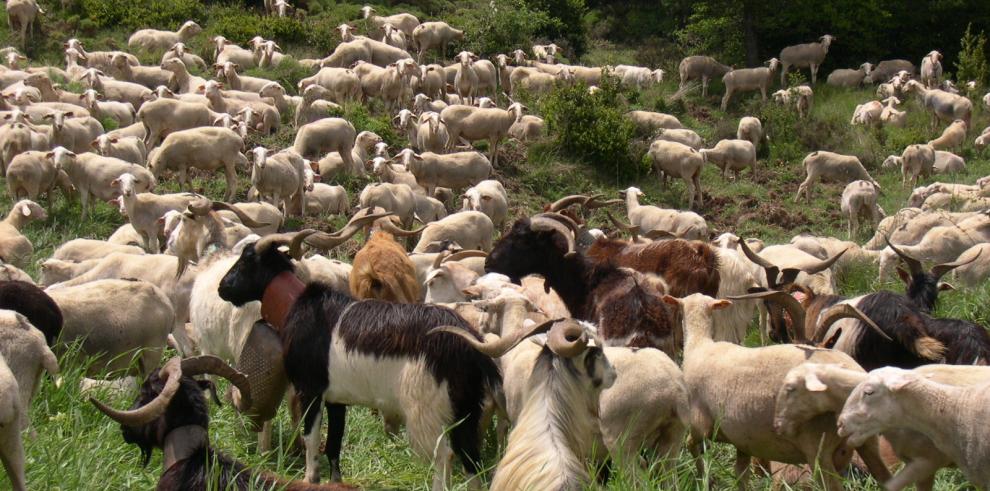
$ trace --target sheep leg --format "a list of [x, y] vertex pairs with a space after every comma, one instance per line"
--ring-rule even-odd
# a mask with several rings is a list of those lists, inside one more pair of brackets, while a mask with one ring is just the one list
[[817, 77], [818, 65], [814, 64], [811, 64], [810, 67], [811, 73], [812, 85], [815, 85]]
[[926, 490], [931, 491], [935, 474], [938, 469], [942, 467], [941, 463], [924, 458], [919, 458], [910, 461], [895, 475], [889, 480], [882, 484], [887, 491], [898, 491], [911, 485], [915, 484], [918, 491]]
[[331, 466], [331, 482], [342, 482], [340, 467], [340, 456], [346, 421], [346, 405], [326, 403], [326, 407], [328, 415], [328, 432], [325, 452]]
[[751, 456], [742, 452], [737, 449], [736, 454], [736, 460], [734, 466], [734, 470], [737, 480], [737, 489], [740, 491], [746, 491], [748, 480], [752, 472], [751, 465]]
[[88, 191], [84, 190], [80, 190], [80, 196], [82, 215], [82, 219], [85, 219], [87, 215], [87, 211], [89, 207], [89, 195]]
[[868, 442], [856, 449], [856, 453], [860, 456], [870, 473], [880, 483], [887, 482], [891, 476], [889, 470], [880, 455], [879, 442], [878, 438], [871, 438]]
[[696, 197], [695, 185], [691, 176], [684, 179], [687, 190], [688, 200], [687, 209], [693, 209], [694, 201], [695, 195]]
[[24, 463], [24, 454], [18, 425], [13, 422], [9, 422], [3, 429], [3, 436], [0, 440], [0, 458], [11, 482], [13, 491], [27, 491], [25, 476]]
[[498, 138], [490, 140], [490, 144], [492, 148], [492, 167], [497, 167], [498, 159], [498, 150], [499, 140]]
[[236, 192], [237, 179], [236, 174], [235, 166], [234, 162], [226, 162], [224, 168], [226, 180], [226, 184], [225, 201], [230, 202], [234, 199]]
[[727, 109], [728, 102], [730, 101], [733, 92], [731, 88], [726, 88], [726, 90], [721, 102], [721, 110], [724, 111]]
[[692, 178], [693, 183], [697, 193], [697, 202], [699, 209], [703, 204], [703, 194], [700, 179], [701, 172], [701, 168], [698, 168], [694, 174]]
[[709, 80], [708, 76], [703, 76], [702, 79], [702, 96], [703, 98], [707, 97], [707, 91]]

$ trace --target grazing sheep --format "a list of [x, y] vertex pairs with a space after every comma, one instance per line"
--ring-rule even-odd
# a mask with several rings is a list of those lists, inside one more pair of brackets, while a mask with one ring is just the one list
[[376, 11], [373, 7], [366, 5], [361, 9], [363, 19], [368, 22], [376, 29], [381, 29], [384, 25], [389, 24], [402, 31], [410, 39], [416, 27], [420, 25], [420, 22], [416, 16], [408, 13], [400, 13], [387, 16], [382, 16], [374, 15]]
[[412, 261], [407, 257], [405, 249], [395, 240], [392, 234], [382, 230], [376, 230], [354, 257], [352, 271], [349, 277], [350, 294], [357, 299], [376, 299], [401, 303], [417, 303], [421, 296], [421, 285], [416, 279], [416, 272]]
[[704, 149], [698, 150], [705, 162], [712, 163], [721, 169], [722, 176], [725, 180], [727, 171], [732, 171], [737, 182], [740, 171], [746, 168], [750, 168], [755, 176], [757, 163], [755, 146], [749, 140], [734, 139], [736, 140], [721, 140], [712, 149]]
[[180, 42], [175, 44], [165, 52], [160, 63], [162, 64], [171, 59], [177, 59], [183, 62], [183, 66], [194, 66], [204, 71], [208, 68], [206, 62], [199, 56], [188, 51], [185, 43]]
[[59, 152], [30, 151], [19, 154], [12, 159], [6, 170], [6, 182], [9, 196], [13, 200], [25, 199], [36, 201], [40, 195], [47, 194], [50, 203], [55, 198], [50, 194], [57, 185], [62, 189], [66, 196], [71, 196], [72, 186], [67, 176], [61, 168], [62, 164], [66, 157], [64, 149]]
[[942, 75], [942, 65], [940, 62], [942, 55], [939, 51], [933, 50], [924, 57], [921, 63], [920, 73], [921, 77], [921, 82], [929, 89], [938, 87], [941, 83]]
[[779, 58], [782, 66], [780, 78], [781, 86], [786, 86], [786, 79], [787, 73], [790, 67], [800, 68], [805, 67], [810, 67], [811, 73], [811, 82], [813, 86], [816, 82], [818, 69], [823, 62], [828, 52], [830, 45], [835, 39], [833, 36], [826, 34], [821, 37], [819, 42], [800, 44], [786, 47], [781, 50]]
[[860, 88], [866, 81], [868, 75], [872, 72], [873, 65], [867, 62], [862, 64], [858, 69], [837, 69], [830, 73], [827, 79], [826, 83], [833, 86], [849, 88]]
[[714, 58], [707, 56], [690, 56], [683, 59], [680, 63], [678, 69], [680, 79], [679, 90], [683, 90], [689, 80], [693, 80], [700, 79], [702, 83], [702, 97], [707, 97], [707, 90], [709, 81], [714, 78], [724, 75], [732, 70], [731, 67], [718, 63]]
[[456, 29], [444, 22], [438, 21], [432, 22], [424, 22], [414, 28], [411, 35], [414, 45], [418, 46], [417, 62], [421, 64], [424, 53], [430, 49], [440, 49], [442, 59], [446, 57], [447, 49], [450, 42], [464, 39], [464, 31]]
[[128, 42], [128, 47], [132, 50], [140, 50], [153, 53], [166, 51], [172, 46], [180, 42], [187, 42], [203, 30], [195, 21], [185, 21], [178, 31], [165, 31], [150, 29], [146, 29], [138, 30], [129, 37]]
[[[304, 125], [298, 129], [293, 146], [296, 153], [309, 160], [319, 160], [320, 156], [331, 151], [337, 152], [344, 163], [351, 172], [357, 175], [365, 175], [364, 162], [354, 160], [352, 155], [357, 135], [353, 125], [344, 119], [335, 117], [333, 118], [326, 118]], [[321, 167], [321, 175], [325, 173]]]
[[818, 179], [827, 179], [847, 183], [857, 180], [864, 180], [874, 183], [879, 189], [879, 184], [871, 177], [857, 157], [825, 151], [817, 151], [806, 156], [802, 164], [807, 175], [805, 180], [801, 183], [793, 201], [798, 202], [803, 192], [810, 203], [813, 186]]
[[8, 0], [6, 3], [6, 11], [8, 19], [8, 26], [11, 33], [19, 31], [20, 35], [22, 48], [26, 49], [27, 42], [29, 34], [33, 39], [33, 33], [38, 15], [47, 13], [38, 5], [37, 0]]
[[[892, 60], [884, 60], [878, 63], [867, 77], [869, 83], [875, 84], [887, 81], [903, 72], [909, 77], [916, 73], [916, 68], [914, 64], [908, 60], [898, 59]], [[906, 83], [907, 79], [902, 80]]]
[[494, 232], [494, 226], [492, 221], [485, 213], [478, 211], [461, 211], [434, 222], [427, 224], [413, 250], [414, 253], [426, 252], [431, 244], [446, 241], [450, 241], [458, 244], [465, 250], [480, 250], [486, 252], [491, 251]]
[[692, 209], [696, 203], [699, 208], [703, 205], [703, 198], [700, 180], [700, 176], [705, 160], [702, 154], [698, 151], [681, 143], [659, 140], [653, 141], [647, 154], [652, 161], [652, 165], [657, 174], [662, 176], [662, 183], [666, 186], [667, 177], [679, 177], [684, 180], [688, 195], [687, 208]]
[[382, 137], [370, 131], [362, 131], [355, 137], [353, 146], [350, 153], [352, 161], [354, 165], [347, 164], [339, 152], [335, 151], [331, 151], [318, 161], [319, 173], [323, 179], [328, 179], [338, 175], [350, 175], [355, 174], [354, 166], [359, 167], [360, 171], [356, 175], [364, 175], [366, 170], [364, 165], [367, 161], [371, 152], [376, 145], [383, 142]]
[[933, 146], [929, 144], [916, 144], [907, 146], [901, 155], [902, 165], [902, 185], [907, 186], [909, 181], [911, 186], [916, 186], [919, 176], [930, 177], [935, 161], [935, 150]]
[[319, 215], [327, 213], [334, 214], [346, 214], [349, 209], [349, 201], [346, 190], [342, 186], [316, 182], [311, 189], [306, 191], [306, 204], [307, 202], [306, 214], [311, 215]]
[[931, 380], [919, 373], [894, 367], [885, 367], [872, 372], [852, 391], [843, 408], [838, 420], [838, 433], [855, 445], [880, 432], [891, 429], [911, 430], [921, 434], [933, 442], [936, 448], [951, 458], [973, 484], [982, 488], [990, 487], [990, 470], [985, 464], [990, 458], [990, 448], [985, 428], [978, 423], [989, 416], [987, 408], [990, 401], [990, 386], [983, 384], [979, 386], [953, 386]]
[[724, 75], [722, 79], [725, 86], [725, 93], [722, 99], [721, 109], [725, 111], [732, 96], [736, 92], [759, 90], [763, 101], [767, 101], [767, 91], [773, 81], [773, 75], [779, 66], [779, 59], [772, 58], [766, 62], [767, 66], [754, 68], [737, 69], [730, 71]]
[[857, 105], [854, 111], [854, 113], [850, 122], [851, 125], [879, 125], [881, 121], [881, 115], [884, 110], [884, 105], [878, 101], [870, 101], [866, 103]]
[[127, 57], [120, 54], [115, 54], [111, 59], [111, 68], [110, 73], [116, 78], [125, 81], [136, 83], [150, 89], [154, 89], [159, 86], [175, 87], [175, 81], [173, 73], [158, 67], [131, 66]]
[[921, 99], [923, 105], [932, 115], [931, 122], [933, 129], [939, 120], [952, 122], [961, 119], [969, 126], [971, 122], [972, 102], [965, 97], [937, 89], [928, 89], [920, 83], [914, 80], [906, 82], [906, 91], [915, 91]]
[[957, 119], [948, 126], [939, 137], [927, 143], [931, 146], [936, 150], [949, 150], [961, 147], [965, 140], [967, 129], [967, 122]]
[[456, 192], [465, 188], [475, 185], [488, 178], [492, 172], [492, 166], [484, 155], [475, 151], [437, 154], [428, 151], [418, 155], [410, 149], [404, 149], [393, 158], [393, 162], [402, 163], [407, 171], [415, 177], [418, 184], [426, 189], [428, 195], [432, 196], [437, 187], [450, 188]]
[[692, 130], [686, 129], [658, 129], [654, 140], [671, 141], [681, 143], [696, 150], [700, 150], [704, 143], [702, 139], [697, 133]]
[[855, 231], [860, 228], [859, 217], [867, 217], [875, 228], [885, 214], [878, 204], [879, 191], [874, 182], [863, 180], [857, 180], [850, 183], [845, 187], [841, 196], [840, 208], [848, 221], [848, 237], [852, 239]]
[[[801, 345], [778, 345], [762, 348], [748, 348], [725, 342], [715, 342], [712, 338], [712, 312], [732, 305], [728, 300], [716, 300], [701, 294], [693, 294], [683, 299], [665, 296], [663, 301], [680, 309], [684, 318], [685, 340], [683, 370], [692, 408], [692, 440], [695, 446], [692, 451], [701, 472], [700, 451], [704, 439], [715, 439], [733, 444], [736, 448], [735, 472], [741, 489], [745, 489], [753, 457], [795, 464], [807, 463], [821, 468], [827, 489], [837, 491], [842, 489], [837, 470], [844, 468], [851, 455], [845, 451], [845, 441], [836, 434], [834, 422], [827, 419], [814, 421], [800, 427], [791, 435], [778, 434], [774, 428], [775, 399], [787, 373], [793, 367], [809, 361], [841, 364], [852, 367], [858, 366], [854, 360], [844, 353]], [[876, 449], [876, 442], [864, 438], [855, 446]]]
[[966, 167], [964, 158], [947, 151], [936, 150], [935, 155], [935, 162], [933, 165], [933, 171], [937, 174], [945, 174], [964, 172]]
[[[25, 461], [20, 432], [21, 428], [20, 421], [26, 418], [27, 408], [23, 406], [19, 398], [20, 389], [16, 378], [1, 353], [0, 356], [0, 457], [14, 491], [27, 491], [24, 465]], [[15, 2], [7, 2], [9, 6]]]
[[545, 134], [545, 121], [541, 117], [530, 115], [524, 115], [519, 121], [514, 123], [508, 130], [508, 135], [513, 138], [521, 142], [527, 142], [537, 140]]
[[639, 228], [635, 232], [648, 237], [654, 231], [666, 232], [678, 238], [689, 240], [704, 240], [708, 238], [708, 227], [704, 218], [694, 212], [663, 209], [655, 206], [641, 205], [638, 198], [644, 195], [642, 191], [634, 186], [624, 190], [627, 210], [627, 217], [631, 226]]
[[887, 104], [883, 108], [879, 118], [880, 122], [884, 124], [896, 127], [905, 127], [907, 120], [907, 115], [906, 111], [899, 111], [893, 107], [901, 102], [897, 97], [892, 96], [881, 101]]
[[415, 130], [416, 135], [415, 139], [416, 147], [422, 151], [426, 151], [436, 153], [444, 153], [447, 149], [450, 139], [446, 124], [442, 123], [440, 118], [440, 114], [436, 112], [423, 112], [419, 118], [419, 123]]
[[481, 140], [487, 140], [491, 149], [490, 161], [492, 166], [497, 166], [499, 143], [504, 139], [512, 125], [520, 121], [526, 108], [521, 103], [511, 103], [507, 109], [493, 108], [484, 109], [463, 105], [455, 105], [449, 106], [441, 111], [441, 121], [447, 125], [449, 135], [448, 150], [452, 150], [459, 143], [461, 138], [471, 142]]
[[140, 165], [145, 165], [147, 154], [143, 139], [136, 137], [117, 137], [104, 134], [96, 138], [91, 144], [98, 154], [105, 156], [117, 158], [122, 160]]
[[161, 145], [150, 153], [148, 160], [148, 167], [157, 179], [167, 171], [177, 171], [180, 190], [189, 189], [188, 169], [198, 168], [205, 171], [214, 172], [222, 168], [225, 174], [227, 187], [224, 200], [232, 201], [236, 193], [236, 167], [246, 167], [247, 159], [241, 151], [244, 145], [243, 139], [235, 132], [225, 128], [206, 126], [172, 132], [163, 141]]
[[287, 215], [295, 208], [295, 203], [299, 203], [298, 214], [303, 215], [306, 209], [305, 190], [305, 171], [308, 167], [300, 156], [290, 148], [270, 155], [268, 150], [263, 147], [257, 147], [251, 151], [254, 157], [251, 169], [251, 181], [253, 188], [257, 191], [259, 200], [268, 197], [276, 207], [280, 207], [283, 213]]
[[137, 116], [145, 130], [145, 144], [148, 149], [152, 149], [171, 133], [177, 131], [210, 126], [220, 115], [204, 104], [188, 102], [172, 99], [160, 98], [143, 105], [137, 112]]
[[740, 119], [736, 135], [738, 140], [746, 140], [753, 144], [754, 149], [758, 150], [760, 144], [764, 137], [762, 125], [759, 119], [751, 116], [747, 116]]
[[[55, 356], [47, 344], [45, 335], [24, 316], [16, 310], [0, 310], [0, 358], [3, 358], [16, 380], [16, 391], [5, 399], [8, 404], [13, 400], [19, 402], [21, 408], [29, 408], [39, 386], [42, 372], [46, 371], [52, 376], [59, 374], [59, 367]], [[17, 433], [29, 427], [28, 411], [24, 410], [11, 424]], [[0, 450], [8, 448], [8, 442], [2, 442], [6, 445], [0, 445]], [[4, 465], [9, 463], [4, 459]]]
[[296, 128], [341, 112], [341, 106], [335, 103], [324, 99], [331, 96], [331, 92], [320, 85], [309, 85], [303, 91], [302, 100], [300, 105], [296, 109], [293, 124]]
[[663, 69], [650, 70], [649, 68], [626, 65], [616, 65], [613, 70], [613, 74], [618, 77], [624, 86], [641, 90], [649, 86], [663, 82], [663, 78], [666, 73]]
[[[305, 89], [312, 85], [318, 85], [329, 91], [329, 99], [334, 101], [340, 103], [350, 100], [359, 100], [361, 96], [361, 79], [355, 71], [348, 68], [340, 68], [327, 67], [323, 68], [313, 76], [301, 79], [298, 83], [299, 90], [305, 93]], [[274, 84], [275, 87], [282, 87], [278, 84]]]

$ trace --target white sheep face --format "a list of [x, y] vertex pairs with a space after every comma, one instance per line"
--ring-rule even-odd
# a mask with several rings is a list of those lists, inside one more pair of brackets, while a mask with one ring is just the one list
[[869, 438], [888, 428], [890, 423], [904, 419], [903, 408], [895, 400], [897, 391], [904, 389], [906, 386], [919, 380], [919, 376], [912, 372], [894, 367], [886, 367], [872, 371], [864, 381], [857, 386], [847, 400], [838, 421], [838, 432], [840, 436], [848, 437], [849, 444], [854, 447], [860, 446]]

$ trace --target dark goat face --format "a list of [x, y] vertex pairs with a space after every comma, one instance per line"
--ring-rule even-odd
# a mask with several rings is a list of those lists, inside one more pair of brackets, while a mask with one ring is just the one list
[[912, 300], [918, 307], [930, 313], [937, 304], [940, 287], [939, 279], [932, 274], [924, 271], [912, 274], [899, 267], [897, 270], [899, 276], [906, 286], [906, 296]]
[[218, 293], [221, 298], [239, 307], [250, 301], [260, 301], [268, 284], [279, 274], [285, 271], [292, 271], [293, 267], [288, 256], [275, 247], [271, 247], [264, 251], [258, 253], [254, 244], [248, 244], [243, 250], [241, 256], [222, 279], [219, 286]]
[[[172, 399], [165, 413], [149, 423], [141, 426], [130, 426], [121, 424], [122, 435], [125, 442], [139, 447], [143, 458], [143, 465], [148, 465], [154, 448], [162, 448], [167, 434], [173, 429], [188, 425], [198, 425], [207, 428], [209, 419], [207, 406], [203, 391], [208, 388], [212, 388], [212, 384], [207, 381], [200, 382], [188, 377], [183, 377], [179, 391]], [[152, 401], [161, 393], [165, 384], [160, 377], [159, 370], [155, 369], [141, 386], [139, 394], [130, 409], [137, 409], [146, 405]]]
[[561, 247], [554, 238], [557, 233], [546, 231], [533, 231], [530, 226], [530, 220], [524, 218], [515, 222], [508, 234], [501, 238], [496, 244], [486, 260], [485, 267], [486, 272], [500, 273], [509, 277], [514, 282], [518, 284], [522, 277], [529, 274], [545, 272], [554, 262], [563, 261], [563, 257], [566, 246]]

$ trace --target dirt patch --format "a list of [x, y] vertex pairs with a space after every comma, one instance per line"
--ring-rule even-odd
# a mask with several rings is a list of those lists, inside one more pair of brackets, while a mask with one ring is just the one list
[[747, 212], [740, 214], [735, 220], [735, 225], [739, 227], [749, 220], [755, 220], [761, 223], [774, 225], [786, 230], [789, 230], [805, 226], [809, 223], [809, 219], [800, 211], [790, 211], [776, 202], [760, 204], [755, 211]]

